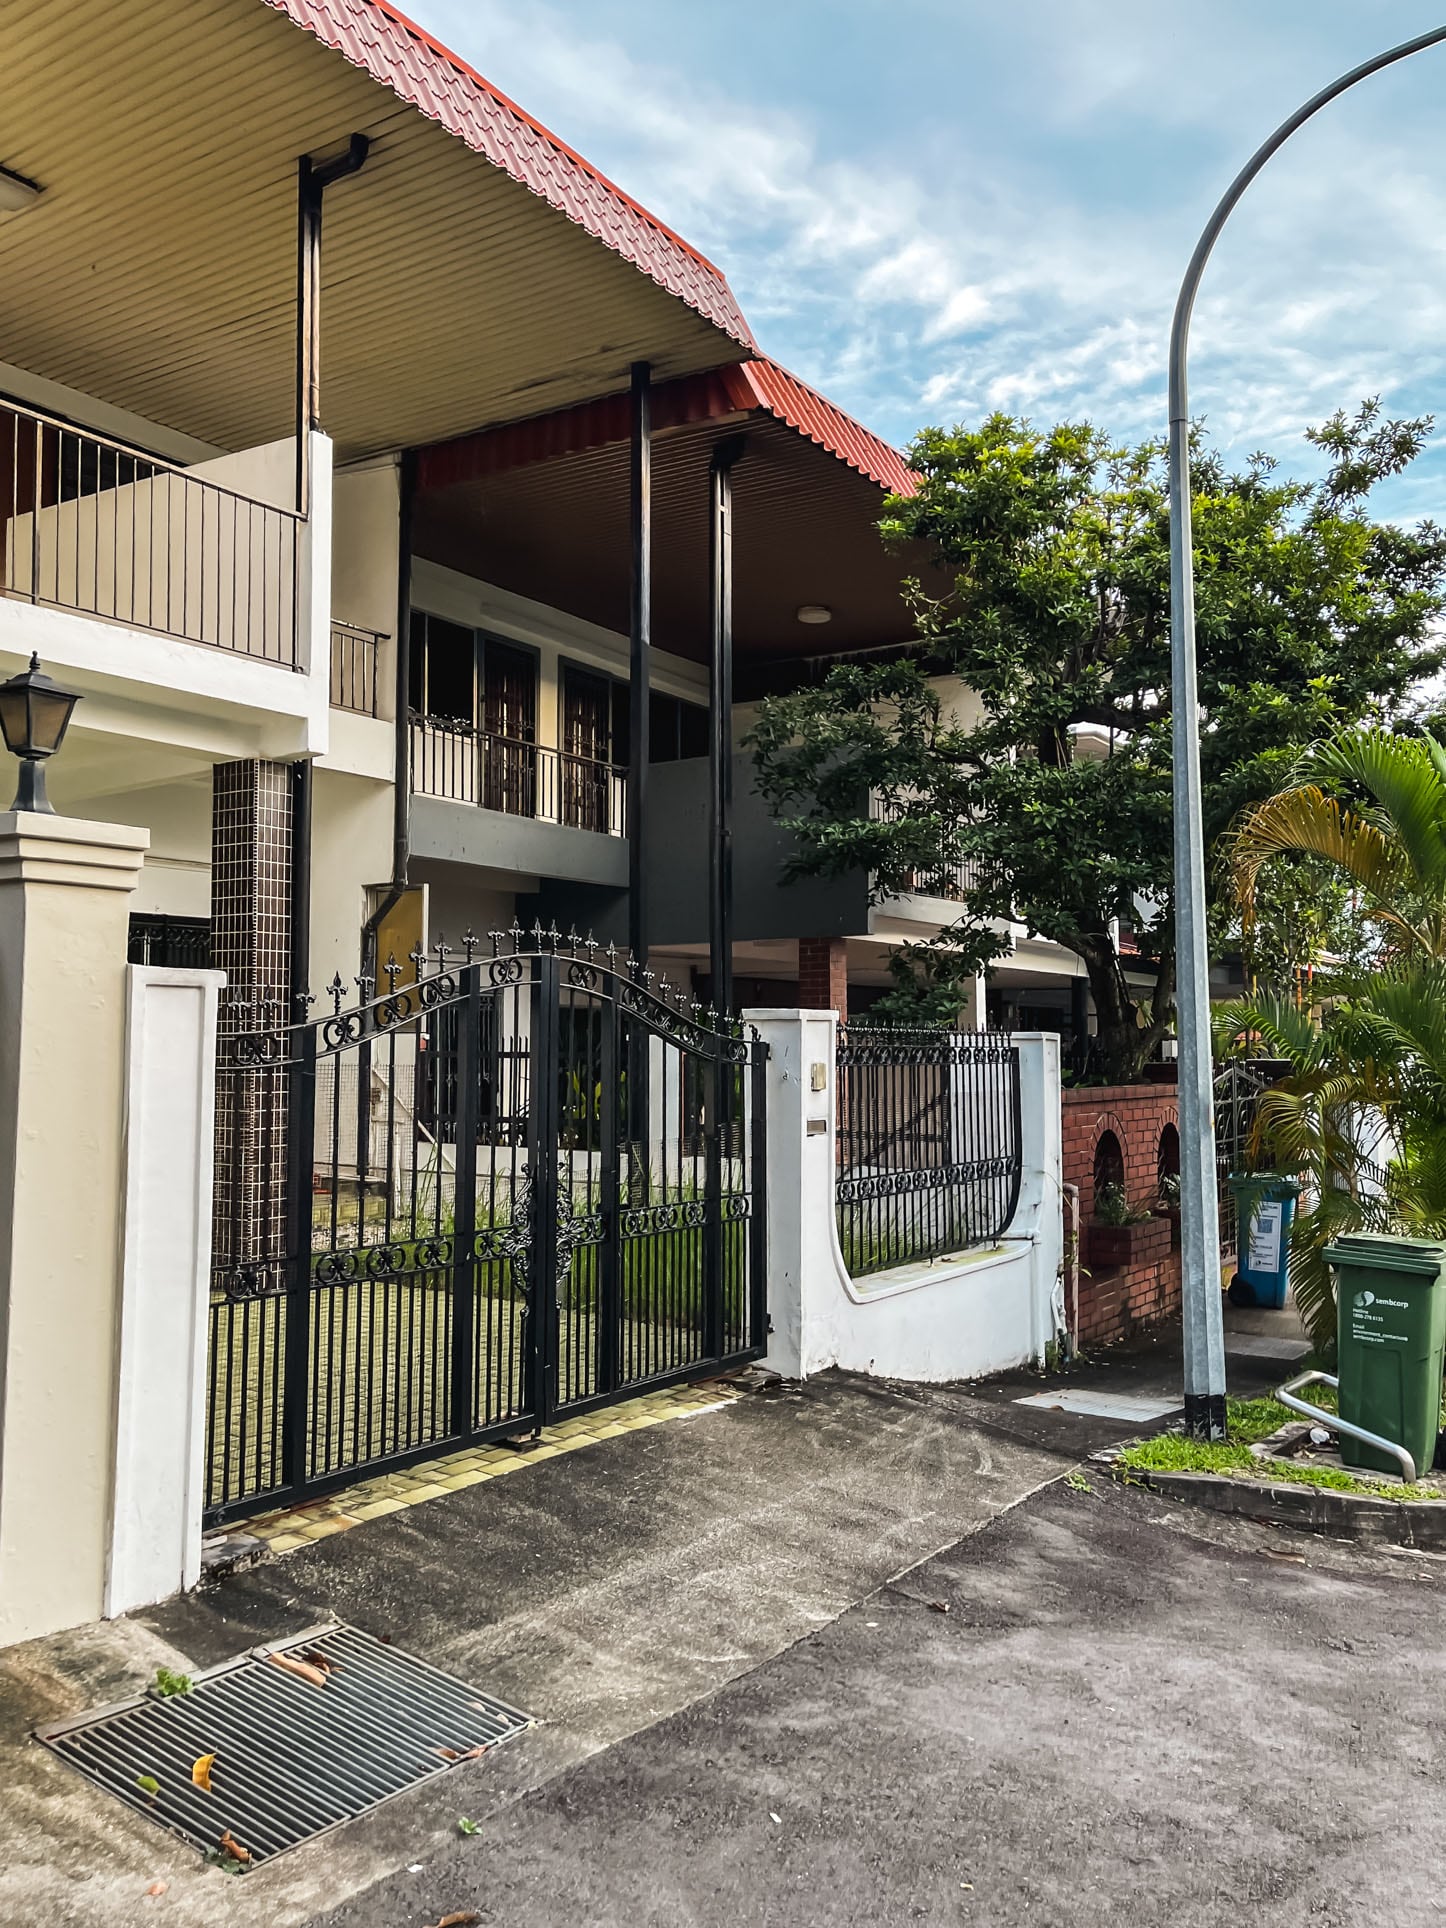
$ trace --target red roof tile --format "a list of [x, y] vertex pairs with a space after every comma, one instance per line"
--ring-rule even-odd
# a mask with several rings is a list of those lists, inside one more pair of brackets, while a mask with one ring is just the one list
[[725, 277], [709, 261], [461, 60], [385, 0], [263, 0], [509, 174], [748, 349], [756, 344]]
[[753, 405], [765, 408], [791, 427], [891, 493], [912, 497], [920, 485], [899, 451], [774, 361], [764, 358], [725, 371], [730, 378], [751, 390], [756, 399]]

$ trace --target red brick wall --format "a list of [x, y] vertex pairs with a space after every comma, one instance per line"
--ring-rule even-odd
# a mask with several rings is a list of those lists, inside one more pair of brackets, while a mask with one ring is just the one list
[[798, 939], [799, 1009], [835, 1010], [845, 1019], [848, 1013], [847, 957], [845, 938]]
[[1113, 1130], [1124, 1156], [1126, 1195], [1133, 1206], [1153, 1204], [1157, 1194], [1159, 1141], [1166, 1124], [1178, 1126], [1178, 1092], [1174, 1085], [1141, 1085], [1070, 1088], [1063, 1093], [1063, 1175], [1066, 1182], [1079, 1186], [1082, 1232], [1078, 1343], [1087, 1349], [1117, 1342], [1139, 1328], [1173, 1316], [1180, 1306], [1180, 1254], [1173, 1248], [1171, 1222], [1164, 1217], [1132, 1228], [1132, 1261], [1127, 1267], [1089, 1267], [1088, 1230], [1094, 1211], [1094, 1154], [1103, 1132]]

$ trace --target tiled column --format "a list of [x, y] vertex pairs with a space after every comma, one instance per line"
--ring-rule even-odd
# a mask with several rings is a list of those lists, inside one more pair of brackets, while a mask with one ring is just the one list
[[846, 1020], [848, 1012], [847, 954], [846, 940], [840, 937], [800, 938], [798, 942], [799, 1007], [805, 1009], [833, 1010]]
[[221, 1001], [219, 1031], [223, 1044], [222, 1073], [217, 1082], [213, 1256], [224, 1280], [245, 1290], [280, 1288], [280, 1267], [264, 1268], [258, 1262], [281, 1253], [284, 1233], [286, 1149], [285, 1085], [281, 1076], [238, 1078], [225, 1071], [224, 1040], [240, 1031], [282, 1024], [289, 1018], [291, 842], [292, 818], [289, 765], [259, 760], [217, 765], [213, 772], [212, 887], [212, 953], [214, 966], [226, 974], [228, 988]]

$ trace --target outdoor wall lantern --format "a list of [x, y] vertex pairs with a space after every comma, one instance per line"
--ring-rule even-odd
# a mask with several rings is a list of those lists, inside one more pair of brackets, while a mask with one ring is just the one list
[[79, 693], [65, 689], [41, 672], [38, 655], [32, 655], [29, 669], [0, 684], [0, 729], [6, 748], [20, 760], [19, 781], [12, 811], [54, 813], [46, 795], [44, 764], [61, 747]]

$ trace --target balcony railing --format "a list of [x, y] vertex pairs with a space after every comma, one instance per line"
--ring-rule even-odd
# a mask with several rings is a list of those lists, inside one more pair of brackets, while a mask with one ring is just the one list
[[330, 641], [330, 706], [372, 717], [377, 717], [377, 668], [380, 645], [386, 640], [385, 633], [368, 630], [344, 622], [332, 621]]
[[[932, 896], [953, 901], [963, 901], [979, 882], [980, 866], [975, 858], [960, 858], [922, 866], [910, 874], [907, 887], [912, 894]], [[877, 793], [870, 793], [869, 816], [874, 821], [893, 822], [903, 820], [908, 813], [903, 801], [885, 799]]]
[[302, 519], [296, 511], [263, 503], [188, 470], [13, 402], [0, 400], [0, 596], [66, 609], [291, 667], [300, 668], [297, 583]]
[[412, 716], [412, 787], [416, 793], [468, 803], [507, 814], [618, 836], [625, 833], [626, 771], [610, 764], [523, 741], [488, 734], [460, 721]]

